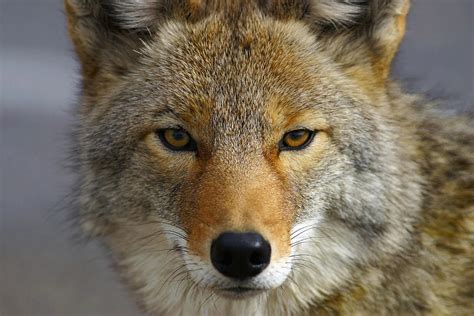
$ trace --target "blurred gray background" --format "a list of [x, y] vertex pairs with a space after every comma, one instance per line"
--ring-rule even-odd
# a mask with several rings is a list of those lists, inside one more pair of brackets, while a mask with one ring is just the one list
[[[71, 46], [67, 38], [61, 0], [0, 0], [0, 94], [1, 98], [0, 145], [0, 312], [1, 316], [26, 315], [139, 315], [132, 302], [109, 268], [109, 264], [99, 247], [94, 244], [82, 245], [73, 241], [65, 221], [65, 214], [57, 211], [68, 191], [72, 177], [65, 166], [72, 119], [70, 114], [78, 92], [78, 66], [73, 56]], [[413, 8], [410, 16], [406, 39], [395, 65], [394, 76], [406, 81], [408, 89], [451, 99], [444, 107], [462, 112], [472, 112], [474, 103], [473, 82], [473, 12], [474, 0], [413, 0]]]

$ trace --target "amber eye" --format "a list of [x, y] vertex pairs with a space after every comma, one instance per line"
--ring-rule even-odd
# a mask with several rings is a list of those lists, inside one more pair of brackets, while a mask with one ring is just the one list
[[167, 129], [161, 129], [157, 131], [157, 133], [162, 143], [168, 148], [175, 151], [196, 151], [196, 143], [186, 131], [182, 129], [176, 128], [169, 128]]
[[280, 143], [280, 150], [300, 150], [306, 148], [311, 142], [316, 132], [310, 130], [304, 129], [300, 129], [298, 130], [290, 131], [284, 135]]

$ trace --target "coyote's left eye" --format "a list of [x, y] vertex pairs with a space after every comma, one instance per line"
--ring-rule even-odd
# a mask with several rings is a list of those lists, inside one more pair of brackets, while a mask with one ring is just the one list
[[301, 129], [297, 130], [291, 131], [285, 134], [280, 142], [280, 150], [300, 150], [306, 148], [311, 142], [316, 132], [306, 129]]
[[197, 148], [195, 141], [191, 137], [185, 130], [176, 128], [169, 128], [167, 129], [161, 129], [157, 131], [157, 133], [162, 143], [168, 148], [175, 151], [195, 151]]

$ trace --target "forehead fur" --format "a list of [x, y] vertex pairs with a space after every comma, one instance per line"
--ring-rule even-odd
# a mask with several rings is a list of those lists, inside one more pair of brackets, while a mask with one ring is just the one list
[[[218, 15], [193, 24], [177, 22], [170, 22], [157, 34], [154, 40], [142, 50], [141, 69], [148, 78], [147, 82], [160, 86], [166, 105], [176, 114], [183, 115], [190, 114], [192, 119], [201, 114], [201, 119], [210, 120], [211, 116], [201, 111], [213, 110], [214, 114], [226, 117], [232, 116], [240, 122], [238, 128], [244, 122], [250, 123], [252, 117], [259, 117], [254, 113], [264, 109], [271, 102], [280, 99], [299, 110], [314, 108], [316, 96], [337, 98], [340, 94], [334, 90], [334, 85], [344, 79], [323, 52], [318, 54], [318, 45], [306, 26], [300, 22], [282, 22], [256, 14], [232, 22]], [[228, 121], [224, 123], [229, 128], [233, 127]], [[140, 71], [138, 78], [142, 78], [144, 74]]]

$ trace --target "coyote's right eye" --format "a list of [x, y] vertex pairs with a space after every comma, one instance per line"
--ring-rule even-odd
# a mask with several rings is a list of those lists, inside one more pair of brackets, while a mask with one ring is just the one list
[[194, 151], [197, 149], [196, 142], [192, 138], [185, 130], [177, 128], [169, 128], [167, 129], [161, 129], [157, 131], [159, 137], [164, 146], [172, 150], [177, 151]]

